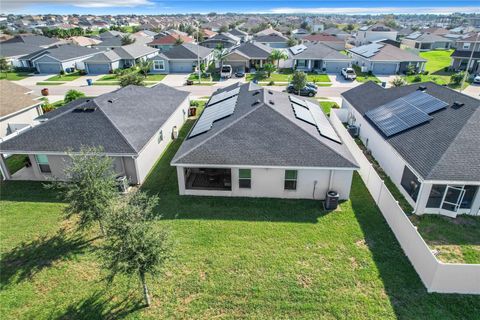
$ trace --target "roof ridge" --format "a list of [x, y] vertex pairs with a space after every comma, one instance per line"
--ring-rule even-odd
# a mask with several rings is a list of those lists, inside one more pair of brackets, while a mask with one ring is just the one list
[[263, 105], [266, 103], [264, 102], [260, 103], [256, 107], [249, 111], [244, 114], [234, 121], [233, 121], [220, 130], [198, 144], [194, 147], [183, 154], [177, 157], [176, 156], [175, 162], [179, 160], [185, 156], [198, 148], [204, 144], [208, 141], [215, 137], [219, 134], [225, 131], [226, 129], [231, 127], [232, 125], [237, 123], [248, 115], [257, 110]]

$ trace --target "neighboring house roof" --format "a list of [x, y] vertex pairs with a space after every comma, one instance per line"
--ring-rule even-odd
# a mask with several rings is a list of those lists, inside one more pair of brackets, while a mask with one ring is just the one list
[[248, 36], [248, 33], [243, 31], [236, 28], [229, 30], [228, 32], [233, 35], [239, 37], [243, 37]]
[[102, 41], [95, 46], [102, 47], [118, 47], [122, 46], [122, 36], [113, 36], [115, 37], [110, 37], [101, 39], [101, 40]]
[[153, 53], [158, 52], [158, 49], [150, 47], [145, 45], [134, 43], [132, 44], [116, 48], [113, 49], [114, 52], [123, 59], [136, 59]]
[[43, 50], [44, 49], [40, 47], [35, 45], [26, 44], [21, 42], [13, 43], [6, 43], [2, 42], [1, 44], [0, 42], [0, 56], [5, 57], [15, 57], [27, 55]]
[[406, 37], [406, 39], [413, 40], [417, 42], [429, 43], [440, 42], [452, 42], [452, 40], [436, 34], [430, 33], [426, 33], [414, 32]]
[[363, 26], [358, 29], [361, 31], [365, 31], [382, 32], [388, 32], [393, 31], [391, 32], [395, 32], [397, 31], [393, 29], [382, 24], [376, 24], [368, 26]]
[[422, 29], [420, 30], [424, 33], [429, 33], [433, 34], [440, 35], [448, 34], [449, 32], [450, 31], [444, 28], [430, 27], [432, 28], [428, 28]]
[[40, 104], [42, 102], [35, 99], [39, 97], [30, 94], [32, 90], [16, 84], [7, 80], [0, 80], [0, 96], [2, 97], [0, 100], [0, 117], [3, 117], [21, 110], [31, 106]]
[[426, 60], [409, 51], [401, 49], [395, 46], [389, 44], [377, 43], [373, 43], [349, 49], [348, 51], [354, 54], [361, 56], [366, 59], [374, 61], [417, 61], [422, 62]]
[[241, 39], [240, 38], [229, 33], [218, 33], [212, 37], [204, 41], [207, 41], [205, 42], [211, 41], [215, 41], [213, 40], [220, 41], [224, 41], [234, 43], [239, 43]]
[[[425, 92], [447, 103], [448, 107], [431, 114], [432, 120], [397, 134], [384, 139], [421, 175], [423, 179], [432, 180], [480, 181], [480, 145], [479, 141], [480, 131], [480, 101], [451, 89], [430, 82], [386, 89], [372, 82], [368, 82], [345, 92], [341, 95], [358, 111], [363, 115], [368, 111], [394, 100], [407, 95], [417, 90], [421, 85], [427, 88]], [[451, 107], [455, 101], [465, 104], [458, 108]]]
[[337, 28], [328, 28], [322, 31], [324, 32], [321, 33], [324, 33], [332, 35], [348, 35], [348, 33], [344, 31]]
[[178, 39], [179, 39], [184, 43], [190, 43], [194, 41], [191, 37], [173, 33], [174, 34], [169, 34], [162, 37], [157, 38], [147, 44], [152, 45], [174, 45], [176, 44]]
[[[239, 88], [239, 92], [237, 97], [233, 114], [214, 122], [211, 128], [207, 132], [185, 139], [172, 161], [172, 165], [179, 164], [240, 165], [263, 166], [309, 167], [357, 168], [356, 162], [344, 144], [337, 143], [321, 136], [315, 126], [296, 118], [288, 93], [272, 91], [251, 83], [237, 84], [218, 90], [211, 99], [217, 94]], [[203, 119], [202, 114], [197, 122]]]
[[18, 35], [8, 40], [2, 42], [2, 44], [13, 43], [22, 43], [26, 44], [40, 47], [44, 47], [52, 45], [61, 41], [61, 40], [55, 38], [51, 38], [39, 35]]
[[157, 35], [157, 33], [149, 30], [141, 30], [133, 34], [134, 36], [147, 37], [153, 37]]
[[167, 52], [160, 53], [156, 56], [150, 59], [155, 60], [159, 58], [164, 59], [172, 60], [179, 59], [197, 59], [197, 52], [200, 59], [206, 58], [214, 49], [207, 48], [196, 44], [190, 43], [186, 43], [179, 45], [175, 46]]
[[258, 42], [273, 43], [280, 43], [287, 42], [288, 40], [288, 38], [283, 36], [284, 35], [271, 34], [269, 35], [263, 35], [257, 36], [253, 39]]
[[53, 58], [59, 61], [65, 61], [86, 56], [100, 53], [102, 50], [95, 48], [91, 48], [79, 46], [71, 44], [66, 44], [68, 45], [64, 45], [52, 47], [33, 54], [30, 56], [23, 58], [27, 59], [31, 58], [32, 59], [36, 59], [44, 55], [48, 55]]
[[342, 40], [332, 35], [324, 33], [320, 33], [318, 34], [314, 34], [308, 35], [302, 38], [305, 40], [313, 42], [344, 42], [344, 40]]
[[100, 40], [88, 37], [82, 36], [73, 36], [75, 37], [70, 37], [68, 40], [72, 41], [74, 44], [82, 46], [90, 46], [98, 44], [101, 42]]
[[83, 99], [79, 102], [75, 101], [60, 108], [65, 112], [57, 111], [50, 119], [47, 114], [42, 118], [48, 120], [0, 144], [0, 151], [53, 152], [79, 151], [84, 146], [101, 146], [107, 154], [138, 154], [186, 98], [190, 94], [162, 84], [152, 87], [130, 86], [90, 99]]
[[126, 34], [118, 31], [113, 30], [109, 30], [99, 34], [98, 37], [102, 39], [104, 39], [114, 37], [120, 37], [125, 35]]
[[202, 31], [206, 38], [208, 38], [212, 37], [217, 34], [217, 33], [209, 29], [203, 29]]
[[243, 44], [236, 48], [231, 53], [239, 52], [244, 56], [249, 58], [250, 59], [267, 59], [270, 55], [271, 51], [272, 53], [273, 48], [270, 47], [261, 43], [255, 42], [248, 42]]
[[116, 52], [115, 50], [110, 50], [103, 52], [90, 57], [83, 61], [85, 63], [108, 63], [120, 60], [122, 59]]
[[306, 49], [297, 54], [292, 57], [294, 59], [313, 59], [336, 60], [345, 60], [349, 61], [351, 58], [328, 46], [322, 43], [318, 43], [316, 44], [312, 44], [306, 45]]
[[282, 35], [282, 33], [272, 28], [269, 28], [265, 29], [256, 33], [255, 36], [260, 36], [269, 35], [273, 34]]
[[475, 51], [473, 52], [473, 56], [472, 55], [472, 51], [464, 50], [460, 50], [456, 49], [451, 55], [452, 58], [465, 58], [469, 59], [472, 56], [472, 57], [472, 58], [476, 59], [480, 58], [480, 51]]

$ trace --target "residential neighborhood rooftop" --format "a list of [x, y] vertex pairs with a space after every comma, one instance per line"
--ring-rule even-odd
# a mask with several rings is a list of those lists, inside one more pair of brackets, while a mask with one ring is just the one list
[[3, 117], [21, 110], [30, 106], [37, 105], [41, 103], [41, 101], [37, 100], [38, 96], [30, 93], [33, 91], [20, 85], [19, 85], [7, 80], [0, 80], [0, 117]]

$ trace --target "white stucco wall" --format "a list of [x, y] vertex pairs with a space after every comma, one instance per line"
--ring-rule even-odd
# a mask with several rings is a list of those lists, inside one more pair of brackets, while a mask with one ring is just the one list
[[[338, 192], [342, 200], [349, 199], [353, 170], [308, 169], [290, 168], [288, 169], [297, 170], [297, 186], [296, 190], [285, 190], [284, 186], [285, 168], [256, 168], [243, 167], [251, 170], [251, 189], [239, 188], [239, 167], [231, 168], [232, 187], [232, 191], [200, 190], [185, 189], [184, 167], [177, 166], [177, 172], [179, 187], [179, 194], [184, 195], [218, 196], [253, 197], [287, 198], [298, 199], [309, 199], [324, 200], [327, 190], [333, 190]], [[333, 171], [332, 180], [330, 178]]]
[[[177, 131], [179, 132], [188, 115], [189, 101], [188, 96], [179, 106], [176, 110], [164, 124], [155, 134], [148, 143], [141, 151], [135, 160], [138, 176], [136, 183], [142, 183], [158, 159], [172, 140], [172, 131], [175, 126], [177, 127]], [[160, 131], [163, 131], [163, 140], [159, 142]]]

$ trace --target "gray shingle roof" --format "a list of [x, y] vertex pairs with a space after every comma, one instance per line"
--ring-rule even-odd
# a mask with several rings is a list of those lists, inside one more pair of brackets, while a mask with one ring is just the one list
[[[315, 127], [296, 118], [286, 93], [270, 91], [254, 84], [249, 83], [241, 85], [234, 113], [230, 116], [215, 122], [210, 130], [205, 133], [186, 139], [173, 159], [171, 164], [200, 164], [277, 166], [308, 167], [336, 167], [353, 168], [357, 167], [354, 159], [343, 144], [338, 144], [321, 136]], [[218, 93], [236, 88], [236, 84], [218, 91]], [[251, 106], [256, 100], [260, 100], [259, 105]], [[269, 104], [270, 99], [274, 101], [274, 105]], [[256, 91], [260, 91], [256, 96], [252, 95]]]
[[316, 44], [311, 44], [307, 45], [307, 49], [298, 54], [292, 57], [295, 59], [313, 59], [334, 60], [344, 60], [348, 61], [352, 60], [351, 58], [328, 46], [322, 43], [318, 43]]
[[45, 46], [49, 46], [60, 41], [60, 40], [39, 35], [18, 35], [14, 37], [1, 43], [3, 44], [12, 43], [22, 43], [39, 47]]
[[133, 43], [133, 44], [128, 45], [120, 47], [113, 49], [114, 52], [123, 59], [136, 59], [159, 51], [158, 49], [147, 46], [146, 45]]
[[389, 44], [384, 44], [371, 56], [364, 55], [356, 52], [362, 52], [362, 48], [372, 47], [378, 45], [379, 47], [383, 43], [375, 43], [373, 44], [369, 44], [353, 48], [349, 52], [357, 55], [362, 56], [366, 59], [376, 61], [392, 61], [396, 62], [411, 61], [416, 61], [423, 62], [427, 60], [411, 52], [397, 47]]
[[274, 43], [281, 42], [287, 42], [289, 38], [275, 34], [271, 34], [269, 35], [263, 35], [257, 36], [255, 37], [255, 41], [262, 42]]
[[272, 48], [261, 43], [255, 42], [248, 42], [243, 44], [238, 47], [233, 51], [232, 52], [238, 51], [247, 56], [251, 59], [264, 59], [268, 58], [273, 48]]
[[[345, 92], [341, 95], [356, 109], [363, 115], [369, 110], [408, 94], [418, 89], [419, 85], [427, 87], [427, 93], [449, 104], [447, 108], [432, 114], [433, 120], [385, 139], [425, 180], [433, 180], [480, 181], [480, 101], [451, 89], [430, 82], [394, 88], [384, 89], [372, 82], [368, 82]], [[461, 101], [465, 105], [458, 108], [451, 108], [454, 101]]]
[[98, 49], [85, 47], [70, 44], [64, 45], [57, 46], [42, 50], [41, 52], [30, 55], [33, 56], [39, 57], [46, 54], [60, 61], [64, 61], [77, 58], [95, 54], [99, 53], [103, 51], [102, 49]]
[[121, 59], [123, 59], [113, 50], [109, 50], [102, 53], [97, 54], [83, 61], [86, 63], [90, 63], [95, 62], [95, 63], [108, 62], [106, 63], [117, 61]]
[[207, 48], [196, 44], [190, 43], [183, 43], [183, 44], [175, 46], [162, 54], [171, 60], [180, 59], [197, 59], [197, 49], [201, 59], [203, 59], [211, 53], [213, 49]]
[[35, 45], [27, 44], [21, 42], [7, 43], [2, 42], [1, 44], [0, 42], [0, 56], [7, 57], [11, 57], [27, 55], [37, 52], [43, 49], [40, 47]]
[[[138, 154], [146, 144], [184, 100], [188, 97], [189, 93], [161, 84], [151, 88], [144, 87], [130, 86], [90, 99], [82, 99], [82, 101], [75, 101], [61, 108], [52, 115], [47, 114], [41, 118], [48, 120], [41, 124], [0, 144], [0, 151], [19, 151], [32, 152], [36, 151], [49, 152], [64, 152], [68, 150], [78, 151], [82, 146], [102, 146], [107, 153], [114, 154]], [[97, 107], [93, 112], [77, 112], [76, 108], [86, 106]]]

